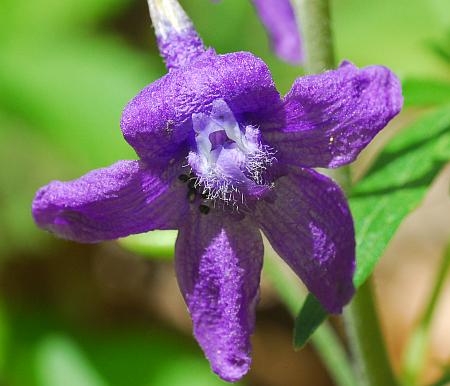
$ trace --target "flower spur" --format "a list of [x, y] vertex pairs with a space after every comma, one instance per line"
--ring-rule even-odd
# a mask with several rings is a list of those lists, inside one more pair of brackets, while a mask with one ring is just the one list
[[254, 330], [263, 252], [261, 229], [273, 247], [329, 312], [338, 314], [354, 293], [352, 279], [355, 262], [355, 242], [352, 218], [344, 194], [332, 180], [314, 171], [314, 167], [338, 167], [354, 160], [359, 153], [403, 106], [399, 81], [386, 67], [374, 66], [358, 69], [346, 61], [336, 70], [297, 79], [286, 97], [280, 98], [265, 62], [247, 52], [218, 55], [211, 49], [205, 50], [190, 20], [175, 0], [148, 0], [160, 50], [169, 69], [168, 74], [144, 88], [123, 111], [121, 126], [124, 137], [140, 157], [140, 161], [120, 161], [110, 167], [95, 170], [76, 180], [68, 182], [54, 181], [38, 191], [33, 203], [33, 216], [38, 225], [62, 238], [87, 243], [108, 240], [157, 229], [179, 229], [175, 252], [177, 279], [192, 318], [194, 334], [216, 373], [226, 381], [237, 381], [248, 371], [251, 360], [250, 336]]

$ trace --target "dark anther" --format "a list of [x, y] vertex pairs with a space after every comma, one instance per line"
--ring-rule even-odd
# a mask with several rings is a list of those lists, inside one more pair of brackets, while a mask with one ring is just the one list
[[195, 190], [196, 186], [196, 182], [195, 179], [190, 179], [188, 183], [188, 185], [189, 189], [194, 190]]
[[188, 200], [191, 204], [192, 203], [195, 201], [196, 197], [196, 190], [194, 189], [190, 189], [188, 193]]
[[202, 214], [206, 214], [205, 215], [209, 213], [210, 209], [207, 205], [203, 205], [203, 204], [199, 206], [199, 210]]
[[189, 179], [189, 177], [187, 175], [183, 174], [179, 176], [178, 175], [178, 179], [184, 183], [188, 181]]
[[202, 199], [208, 199], [209, 195], [206, 193], [202, 193], [201, 196]]

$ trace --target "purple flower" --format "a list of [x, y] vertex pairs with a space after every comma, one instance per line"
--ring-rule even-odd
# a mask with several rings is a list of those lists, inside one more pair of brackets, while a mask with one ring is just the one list
[[[290, 0], [252, 0], [258, 14], [270, 37], [272, 47], [274, 51], [280, 58], [289, 63], [296, 64], [301, 63], [303, 59], [303, 52], [301, 39], [295, 13]], [[217, 2], [221, 0], [213, 0]]]
[[352, 218], [344, 194], [333, 181], [311, 169], [315, 167], [338, 167], [352, 161], [371, 140], [402, 108], [401, 84], [386, 67], [374, 66], [359, 69], [346, 61], [337, 70], [297, 79], [289, 93], [281, 99], [265, 62], [249, 53], [241, 52], [218, 56], [211, 48], [205, 51], [190, 21], [175, 1], [162, 3], [173, 7], [168, 10], [149, 1], [161, 51], [170, 70], [167, 75], [144, 88], [125, 108], [121, 122], [124, 137], [140, 156], [140, 161], [120, 161], [109, 167], [93, 171], [76, 180], [68, 182], [54, 181], [39, 190], [33, 203], [33, 216], [39, 226], [67, 239], [90, 243], [158, 229], [179, 229], [175, 257], [178, 282], [192, 317], [195, 335], [216, 373], [225, 380], [236, 381], [248, 371], [250, 364], [250, 336], [253, 331], [263, 254], [261, 229], [277, 252], [295, 272], [329, 312], [339, 313], [355, 291], [352, 282], [355, 260], [355, 244]]

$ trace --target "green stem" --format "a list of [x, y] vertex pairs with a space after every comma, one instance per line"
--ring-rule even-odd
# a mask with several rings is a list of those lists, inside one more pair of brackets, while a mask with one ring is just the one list
[[360, 378], [360, 385], [369, 386], [395, 386], [397, 383], [389, 361], [376, 309], [371, 278], [363, 284], [359, 288], [351, 303], [345, 310], [344, 315], [348, 337], [355, 363], [355, 368]]
[[[379, 323], [370, 281], [361, 286], [345, 313], [346, 324], [352, 350], [356, 364], [356, 369], [363, 378], [367, 386], [392, 386], [397, 384], [389, 362]], [[305, 53], [305, 67], [308, 73], [320, 73], [335, 66], [335, 61], [331, 28], [329, 0], [292, 0], [296, 10], [296, 14], [302, 29], [302, 37]], [[335, 179], [348, 194], [351, 184], [350, 172], [348, 166], [326, 173]], [[357, 385], [363, 385], [359, 381]]]
[[[330, 7], [328, 0], [292, 0], [299, 26], [300, 26], [304, 52], [304, 66], [307, 73], [312, 74], [320, 73], [335, 67], [335, 59], [331, 26]], [[346, 167], [342, 167], [337, 169], [325, 169], [320, 171], [333, 179], [342, 187], [344, 191], [349, 191], [351, 184], [350, 168]]]
[[305, 58], [305, 68], [307, 72], [312, 74], [316, 73], [320, 73], [324, 71], [335, 67], [335, 61], [332, 36], [330, 21], [330, 8], [328, 0], [292, 0], [296, 10], [297, 18], [300, 26]]
[[[319, 355], [335, 382], [336, 386], [357, 386], [359, 385], [354, 377], [351, 365], [342, 343], [328, 322], [325, 322], [319, 327], [311, 338], [313, 344]], [[265, 260], [265, 270], [283, 302], [284, 302], [294, 317], [297, 314], [305, 298], [305, 294], [299, 286], [297, 280], [293, 281], [280, 264], [273, 256], [268, 256]]]
[[405, 386], [414, 386], [418, 385], [420, 376], [423, 368], [428, 345], [427, 344], [431, 325], [438, 301], [448, 275], [450, 268], [450, 243], [447, 247], [439, 267], [437, 271], [433, 289], [430, 294], [430, 298], [417, 326], [411, 336], [405, 352], [403, 365], [402, 382]]

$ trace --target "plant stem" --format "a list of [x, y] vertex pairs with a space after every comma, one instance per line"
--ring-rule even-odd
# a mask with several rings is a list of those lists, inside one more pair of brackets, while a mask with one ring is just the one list
[[[352, 350], [356, 364], [356, 370], [363, 378], [367, 386], [393, 386], [397, 384], [389, 362], [380, 327], [372, 291], [371, 282], [369, 281], [360, 287], [353, 300], [345, 312], [346, 325]], [[297, 18], [301, 27], [306, 62], [305, 67], [308, 73], [320, 73], [335, 66], [335, 62], [330, 17], [330, 7], [329, 0], [292, 0], [295, 7]], [[351, 184], [350, 172], [348, 166], [326, 173], [338, 182], [346, 193], [350, 192]], [[364, 383], [358, 382], [358, 386]]]
[[328, 0], [292, 0], [295, 7], [297, 19], [299, 22], [304, 50], [305, 62], [305, 68], [307, 72], [312, 74], [321, 72], [335, 67], [335, 61], [330, 20], [330, 8]]
[[405, 352], [403, 366], [402, 383], [406, 386], [414, 386], [418, 385], [425, 358], [428, 345], [427, 344], [432, 320], [435, 312], [439, 297], [443, 288], [450, 269], [450, 243], [446, 249], [436, 274], [436, 278], [426, 307], [417, 326], [411, 336]]
[[345, 322], [350, 345], [355, 361], [355, 368], [360, 378], [360, 385], [371, 386], [395, 386], [397, 383], [389, 361], [376, 309], [371, 279], [370, 279], [360, 286], [351, 303], [346, 309], [344, 313]]
[[[336, 384], [338, 386], [359, 386], [354, 377], [351, 364], [342, 343], [328, 322], [324, 322], [311, 337], [311, 341]], [[274, 256], [267, 256], [265, 260], [265, 270], [278, 293], [281, 299], [285, 304], [293, 316], [297, 314], [304, 300], [305, 294], [299, 286], [297, 281], [294, 282], [284, 270], [279, 261], [275, 261]]]
[[[331, 26], [330, 7], [328, 0], [292, 0], [299, 26], [300, 26], [305, 59], [304, 66], [307, 73], [312, 74], [317, 74], [335, 67], [335, 59]], [[344, 191], [348, 192], [351, 184], [351, 179], [350, 170], [347, 166], [336, 169], [325, 169], [320, 171], [333, 179], [341, 186]]]

